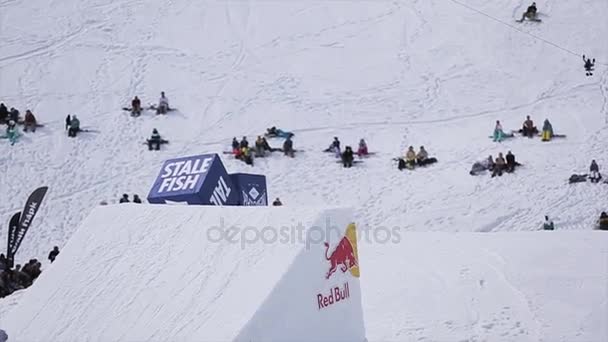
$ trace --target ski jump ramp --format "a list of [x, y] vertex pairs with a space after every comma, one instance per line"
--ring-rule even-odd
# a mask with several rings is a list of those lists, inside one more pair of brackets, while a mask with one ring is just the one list
[[241, 341], [363, 341], [365, 337], [360, 290], [356, 239], [350, 209], [298, 209], [283, 207], [231, 207], [122, 204], [95, 209], [61, 252], [61, 257], [47, 269], [2, 324], [11, 341]]

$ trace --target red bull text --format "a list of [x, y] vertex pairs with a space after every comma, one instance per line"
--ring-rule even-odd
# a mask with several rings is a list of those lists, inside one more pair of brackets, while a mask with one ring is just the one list
[[320, 310], [327, 307], [344, 300], [350, 297], [349, 285], [347, 281], [341, 288], [337, 286], [329, 290], [329, 295], [319, 294], [317, 295], [318, 309]]

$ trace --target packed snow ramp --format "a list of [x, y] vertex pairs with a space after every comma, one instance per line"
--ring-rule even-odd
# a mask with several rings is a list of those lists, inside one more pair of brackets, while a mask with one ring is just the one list
[[363, 341], [365, 337], [360, 291], [356, 236], [349, 209], [315, 209], [143, 205], [125, 204], [97, 208], [83, 223], [54, 264], [46, 270], [3, 324], [11, 341], [200, 341], [204, 340], [269, 341]]

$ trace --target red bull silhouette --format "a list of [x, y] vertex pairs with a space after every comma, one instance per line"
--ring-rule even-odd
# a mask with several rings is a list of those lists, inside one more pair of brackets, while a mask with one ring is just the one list
[[331, 266], [326, 276], [326, 279], [329, 279], [332, 274], [336, 271], [339, 265], [341, 265], [340, 269], [343, 273], [356, 266], [358, 266], [357, 261], [353, 247], [350, 240], [345, 235], [340, 241], [331, 255], [328, 258], [327, 254], [329, 250], [329, 244], [325, 242], [326, 249], [325, 256], [328, 261], [330, 261]]

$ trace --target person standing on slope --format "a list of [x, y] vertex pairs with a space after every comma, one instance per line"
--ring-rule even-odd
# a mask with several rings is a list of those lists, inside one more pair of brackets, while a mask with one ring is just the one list
[[166, 98], [164, 90], [161, 94], [159, 101], [157, 112], [157, 114], [165, 114], [170, 110], [169, 107], [169, 101], [167, 97]]

